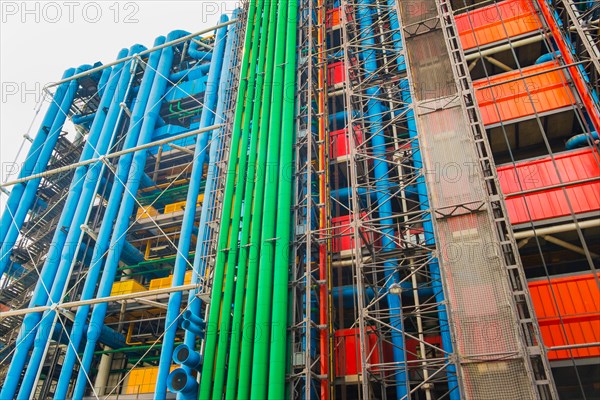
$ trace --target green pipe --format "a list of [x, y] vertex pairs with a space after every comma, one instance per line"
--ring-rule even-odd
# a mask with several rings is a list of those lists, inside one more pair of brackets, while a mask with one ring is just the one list
[[[199, 399], [209, 399], [210, 396], [214, 366], [215, 347], [217, 336], [217, 331], [222, 292], [224, 268], [224, 260], [229, 233], [231, 212], [231, 207], [225, 206], [222, 212], [217, 250], [217, 258], [214, 269], [210, 307], [208, 315], [208, 323], [206, 331], [206, 339], [199, 394]], [[223, 204], [228, 205], [232, 203], [237, 169], [237, 158], [239, 151], [242, 122], [245, 108], [244, 103], [253, 99], [246, 99], [246, 93], [248, 85], [248, 74], [250, 57], [251, 53], [250, 48], [253, 40], [258, 40], [259, 34], [254, 35], [253, 31], [255, 26], [256, 0], [250, 0], [244, 43], [244, 50], [241, 64], [240, 79], [237, 96], [237, 100], [231, 140], [230, 156], [224, 193]], [[255, 58], [252, 56], [252, 64], [255, 64]]]
[[128, 363], [132, 364], [136, 364], [139, 362], [147, 362], [147, 363], [160, 360], [160, 356], [155, 356], [151, 357], [147, 357], [135, 358], [128, 359]]
[[181, 118], [186, 117], [192, 115], [196, 115], [200, 114], [203, 108], [199, 107], [200, 108], [194, 108], [189, 110], [168, 114], [163, 116], [163, 118], [168, 119], [166, 118], [176, 117]]
[[[128, 273], [126, 272], [121, 272], [121, 276], [124, 276], [132, 278], [136, 276], [142, 276], [146, 278], [152, 278], [154, 279], [163, 278], [167, 276], [172, 272], [172, 268], [159, 268], [157, 269], [145, 270]], [[146, 284], [150, 283], [147, 280]], [[118, 282], [118, 279], [114, 282]]]
[[[274, 28], [274, 18], [270, 18], [276, 11], [274, 1], [262, 21], [269, 21], [268, 25], [263, 22], [259, 48], [255, 99], [252, 111], [252, 127], [250, 135], [251, 140], [249, 151], [250, 159], [248, 165], [248, 175], [244, 195], [244, 201], [245, 209], [249, 211], [244, 213], [240, 241], [237, 277], [235, 284], [235, 292], [233, 304], [233, 317], [231, 327], [230, 348], [227, 366], [227, 377], [225, 395], [225, 399], [234, 399], [236, 394], [242, 329], [242, 322], [248, 254], [249, 250], [251, 221], [256, 217], [251, 211], [255, 206], [255, 202], [262, 206], [263, 192], [262, 187], [259, 195], [255, 193], [255, 175], [257, 171], [257, 158], [259, 138], [266, 143], [266, 130], [260, 136], [261, 107], [264, 100], [264, 80], [268, 32]], [[263, 159], [263, 164], [266, 157], [266, 150]], [[270, 96], [270, 90], [267, 95]]]
[[247, 285], [243, 316], [243, 329], [239, 371], [237, 398], [241, 400], [250, 398], [250, 381], [252, 370], [252, 358], [254, 346], [254, 326], [256, 309], [258, 274], [258, 264], [260, 249], [260, 240], [262, 229], [263, 205], [265, 194], [264, 190], [266, 178], [265, 170], [267, 165], [268, 139], [270, 133], [269, 128], [269, 121], [272, 99], [274, 60], [276, 33], [276, 19], [272, 13], [269, 22], [266, 56], [266, 67], [264, 77], [265, 87], [263, 95], [259, 132], [258, 159], [256, 169], [255, 197], [252, 212], [252, 218], [248, 260]]
[[275, 235], [276, 220], [281, 213], [276, 211], [279, 177], [282, 109], [283, 105], [283, 91], [286, 45], [286, 36], [290, 34], [286, 30], [288, 1], [279, 1], [278, 6], [276, 47], [275, 52], [275, 65], [269, 127], [269, 146], [267, 156], [267, 162], [265, 196], [262, 224], [261, 247], [259, 266], [258, 286], [254, 343], [255, 342], [252, 366], [252, 382], [250, 399], [266, 399], [269, 367], [269, 355], [271, 316], [272, 312], [273, 270], [275, 247], [276, 240]]
[[[117, 270], [122, 271], [120, 270], [134, 269], [143, 267], [156, 264], [166, 263], [170, 261], [174, 261], [176, 257], [176, 255], [169, 255], [171, 256], [166, 256], [161, 258], [155, 259], [146, 260], [134, 265], [121, 267]], [[193, 258], [195, 252], [193, 251], [192, 251], [188, 253], [188, 258]]]
[[[236, 268], [238, 249], [239, 228], [241, 220], [242, 208], [244, 201], [245, 186], [247, 182], [248, 144], [250, 137], [251, 116], [255, 102], [255, 96], [257, 69], [256, 65], [260, 57], [256, 57], [259, 51], [259, 42], [262, 35], [262, 28], [269, 19], [262, 17], [260, 21], [259, 35], [253, 42], [251, 51], [252, 62], [248, 84], [247, 104], [245, 104], [244, 119], [242, 126], [241, 153], [238, 164], [238, 175], [235, 190], [232, 221], [227, 253], [223, 253], [225, 282], [220, 318], [220, 324], [215, 366], [215, 372], [212, 399], [222, 399], [225, 376], [228, 344], [230, 337], [231, 306], [234, 288], [236, 284]], [[264, 0], [258, 0], [257, 8], [262, 16], [265, 12]]]
[[283, 113], [282, 132], [280, 151], [280, 181], [277, 198], [277, 223], [275, 236], [277, 240], [273, 281], [273, 292], [270, 359], [269, 366], [268, 399], [283, 399], [285, 394], [285, 375], [287, 367], [286, 344], [288, 316], [288, 294], [290, 250], [291, 215], [293, 183], [292, 175], [295, 122], [296, 44], [297, 0], [289, 0], [288, 5], [284, 86], [286, 90], [283, 97], [284, 109]]
[[[178, 186], [170, 188], [164, 191], [159, 190], [159, 189], [147, 195], [138, 197], [138, 201], [144, 206], [149, 205], [155, 201], [158, 197], [158, 199], [154, 205], [157, 209], [166, 204], [176, 201], [181, 201], [186, 200], [186, 196], [189, 184]], [[202, 190], [205, 185], [205, 180], [201, 184], [200, 189]]]

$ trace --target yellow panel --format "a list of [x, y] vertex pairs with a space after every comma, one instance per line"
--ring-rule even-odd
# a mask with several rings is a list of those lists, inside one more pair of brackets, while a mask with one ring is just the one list
[[142, 393], [142, 385], [147, 368], [136, 368], [132, 369], [129, 375], [129, 379], [127, 387], [125, 389], [126, 394], [137, 394]]
[[133, 293], [139, 292], [148, 290], [142, 285], [134, 280], [129, 280], [123, 281], [114, 282], [111, 292], [111, 296]]
[[142, 219], [152, 217], [159, 215], [159, 213], [154, 207], [150, 206], [140, 206], [137, 211], [136, 218], [137, 219]]
[[187, 271], [184, 278], [184, 284], [189, 284], [191, 283], [192, 275], [193, 271], [191, 270], [189, 271]]
[[[149, 285], [149, 289], [152, 290], [163, 288], [171, 287], [172, 285], [172, 275], [168, 275], [170, 276], [163, 278], [159, 278], [151, 280]], [[192, 272], [194, 271], [189, 270], [191, 271], [187, 271], [184, 277], [184, 284], [190, 284], [191, 282], [192, 276]]]
[[[182, 201], [180, 202], [172, 203], [165, 206], [164, 213], [166, 214], [184, 210], [186, 203], [186, 201]], [[200, 194], [197, 199], [197, 206], [201, 204], [204, 198], [204, 194]]]

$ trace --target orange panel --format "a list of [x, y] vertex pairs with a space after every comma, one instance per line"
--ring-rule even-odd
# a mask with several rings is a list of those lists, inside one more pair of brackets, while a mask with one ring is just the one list
[[[334, 28], [340, 25], [342, 21], [342, 17], [340, 14], [341, 8], [337, 7], [327, 11], [326, 14], [326, 28]], [[353, 16], [353, 12], [348, 12], [346, 16], [348, 21], [352, 20]], [[348, 7], [349, 10], [352, 10], [352, 7]]]
[[336, 26], [340, 24], [340, 17], [339, 8], [336, 8], [331, 10], [327, 11], [326, 16], [326, 27], [329, 28]]
[[[600, 176], [600, 156], [595, 148], [586, 148], [578, 150], [559, 153], [554, 155], [554, 162], [549, 156], [517, 163], [515, 167], [511, 164], [498, 167], [498, 175], [502, 191], [507, 196], [506, 203], [507, 209], [511, 223], [515, 224], [567, 216], [571, 214], [569, 203], [575, 213], [583, 213], [600, 210], [600, 180], [592, 180]], [[568, 201], [561, 187], [537, 191], [534, 190], [561, 184], [561, 180], [564, 185], [573, 184], [566, 187], [566, 194]], [[516, 196], [509, 195], [523, 191], [533, 191], [524, 195]], [[586, 183], [572, 184], [586, 180], [591, 180]]]
[[456, 16], [456, 23], [464, 50], [496, 42], [510, 37], [514, 37], [540, 29], [542, 27], [540, 21], [530, 0], [509, 0], [461, 14]]
[[[473, 82], [484, 125], [489, 125], [504, 121], [504, 122], [541, 113], [566, 107], [574, 104], [575, 100], [564, 74], [561, 70], [548, 71], [560, 66], [557, 61], [552, 61], [517, 70], [496, 75], [488, 79], [486, 78]], [[522, 75], [525, 78], [519, 79]]]
[[[534, 307], [540, 326], [542, 336], [545, 346], [549, 347], [600, 342], [600, 294], [593, 274], [580, 274], [570, 276], [554, 278], [549, 281], [545, 279], [528, 282]], [[600, 356], [600, 347], [596, 346], [568, 350], [550, 351], [548, 355], [551, 360], [571, 359], [571, 355], [576, 358], [595, 357]]]

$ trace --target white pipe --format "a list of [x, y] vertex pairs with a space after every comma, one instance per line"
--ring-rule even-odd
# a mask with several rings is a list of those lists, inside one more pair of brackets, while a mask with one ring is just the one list
[[12, 316], [23, 315], [31, 313], [40, 313], [48, 310], [60, 308], [61, 309], [73, 309], [81, 306], [88, 305], [111, 302], [116, 302], [124, 300], [139, 299], [149, 297], [158, 296], [164, 294], [169, 294], [175, 292], [187, 291], [197, 289], [198, 285], [192, 284], [187, 284], [185, 285], [177, 286], [158, 289], [112, 296], [96, 298], [94, 299], [67, 302], [50, 306], [41, 306], [4, 312], [0, 312], [0, 320]]
[[[560, 239], [548, 235], [544, 235], [543, 238], [547, 241], [574, 252], [585, 256], [587, 255], [586, 250], [581, 247], [572, 244]], [[594, 258], [598, 257], [598, 254], [594, 253], [590, 251], [589, 255]]]
[[[345, 260], [336, 261], [332, 261], [331, 265], [333, 266], [331, 267], [346, 267], [354, 265], [356, 262], [356, 258], [352, 257]], [[363, 263], [367, 263], [371, 261], [371, 256], [366, 256], [368, 257], [363, 257]]]
[[196, 153], [194, 151], [186, 147], [180, 146], [173, 143], [171, 143], [170, 146], [171, 147], [182, 152], [193, 155]]
[[471, 71], [475, 68], [478, 63], [478, 60], [480, 59], [476, 59], [472, 61], [468, 66], [469, 71]]
[[590, 220], [581, 222], [559, 225], [531, 230], [523, 231], [514, 233], [514, 238], [517, 240], [523, 239], [536, 236], [541, 236], [558, 233], [572, 231], [578, 229], [584, 229], [596, 227], [600, 227], [600, 219]]
[[485, 59], [492, 64], [500, 68], [506, 72], [510, 72], [514, 69], [490, 56], [484, 56]]
[[546, 350], [548, 351], [552, 351], [565, 350], [583, 348], [600, 346], [600, 342], [593, 342], [589, 343], [586, 343], [574, 344], [558, 346], [547, 347]]
[[215, 49], [211, 46], [201, 41], [196, 39], [192, 39], [193, 42], [200, 46], [205, 48], [210, 51], [214, 50]]
[[544, 39], [545, 35], [541, 34], [532, 37], [516, 41], [488, 49], [472, 53], [464, 56], [466, 61], [470, 61], [478, 58], [487, 56], [503, 51], [508, 50], [541, 41]]
[[169, 307], [165, 304], [155, 301], [147, 299], [141, 298], [137, 298], [135, 299], [141, 303], [152, 306], [157, 308], [166, 309]]
[[126, 154], [153, 147], [192, 136], [209, 131], [221, 128], [224, 124], [217, 124], [208, 127], [191, 131], [170, 137], [123, 150], [108, 154], [108, 155], [83, 161], [66, 166], [50, 170], [19, 179], [13, 180], [0, 185], [0, 188], [11, 186], [34, 179], [50, 176], [96, 162], [119, 157]]
[[108, 384], [108, 381], [112, 364], [113, 354], [103, 354], [99, 365], [97, 374], [96, 378], [94, 382], [94, 390], [99, 397], [105, 394], [105, 390]]

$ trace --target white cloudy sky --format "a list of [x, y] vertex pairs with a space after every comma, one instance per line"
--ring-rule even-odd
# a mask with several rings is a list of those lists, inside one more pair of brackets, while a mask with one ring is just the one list
[[[46, 84], [60, 79], [65, 69], [99, 61], [107, 63], [114, 60], [119, 50], [137, 43], [150, 47], [156, 37], [177, 29], [195, 32], [216, 24], [222, 12], [230, 15], [238, 3], [234, 0], [204, 1], [200, 0], [168, 1], [147, 0], [143, 1], [8, 1], [0, 0], [1, 11], [0, 32], [0, 79], [1, 85], [0, 112], [0, 181], [15, 179], [8, 173], [23, 141], [23, 137], [32, 123], [31, 136], [35, 134], [43, 117], [43, 109], [34, 120], [36, 107], [41, 89]], [[0, 211], [5, 207], [6, 195], [0, 194]], [[28, 148], [28, 141], [17, 161], [24, 159]]]

